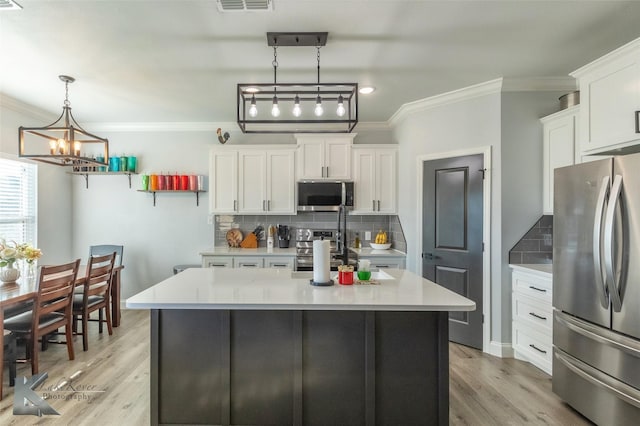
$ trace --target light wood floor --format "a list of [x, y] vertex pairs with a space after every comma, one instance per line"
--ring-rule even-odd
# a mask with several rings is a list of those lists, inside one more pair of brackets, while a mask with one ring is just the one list
[[[97, 334], [97, 324], [90, 324], [91, 332], [88, 352], [82, 352], [81, 338], [76, 341], [76, 360], [68, 362], [65, 345], [52, 345], [41, 357], [40, 371], [47, 371], [48, 377], [43, 388], [49, 388], [79, 372], [83, 372], [70, 383], [75, 392], [68, 386], [53, 394], [56, 399], [48, 399], [49, 404], [61, 415], [37, 417], [13, 415], [13, 388], [8, 387], [8, 371], [5, 370], [4, 398], [0, 402], [0, 425], [28, 425], [39, 424], [62, 425], [149, 425], [149, 316], [147, 311], [131, 311], [123, 310], [122, 327], [115, 328], [112, 336]], [[551, 381], [548, 375], [526, 363], [511, 359], [499, 359], [460, 345], [450, 344], [450, 425], [589, 425], [590, 423], [558, 399], [551, 391]], [[30, 367], [26, 364], [18, 366], [18, 377], [30, 375]], [[36, 393], [43, 396], [45, 389], [40, 389]]]

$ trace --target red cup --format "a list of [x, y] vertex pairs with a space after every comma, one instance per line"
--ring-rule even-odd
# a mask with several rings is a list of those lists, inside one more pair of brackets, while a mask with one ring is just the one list
[[168, 190], [174, 190], [173, 180], [172, 176], [168, 175], [165, 175], [165, 189]]
[[189, 176], [187, 175], [181, 175], [180, 178], [181, 183], [180, 184], [180, 190], [189, 190]]
[[196, 191], [199, 189], [198, 186], [197, 176], [193, 175], [190, 175], [189, 178], [189, 190], [192, 191]]
[[158, 178], [158, 190], [166, 190], [166, 180], [164, 175], [159, 175]]
[[180, 188], [180, 176], [178, 175], [173, 175], [172, 178], [172, 189], [175, 190], [179, 190]]
[[353, 283], [353, 272], [351, 271], [349, 272], [345, 272], [339, 271], [338, 276], [338, 280], [339, 284], [346, 285], [352, 285]]

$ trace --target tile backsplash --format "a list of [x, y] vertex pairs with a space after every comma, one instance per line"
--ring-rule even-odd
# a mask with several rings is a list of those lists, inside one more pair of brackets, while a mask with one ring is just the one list
[[553, 215], [543, 215], [528, 231], [509, 252], [509, 264], [539, 264], [552, 263], [553, 233]]
[[[245, 235], [255, 229], [258, 225], [262, 225], [265, 229], [270, 225], [276, 226], [280, 224], [289, 226], [292, 238], [290, 247], [294, 246], [293, 238], [296, 229], [301, 228], [324, 229], [336, 230], [337, 226], [337, 213], [331, 212], [301, 212], [294, 216], [278, 215], [216, 215], [214, 224], [215, 246], [227, 246], [225, 237], [228, 230], [234, 227], [239, 228]], [[349, 215], [347, 219], [348, 238], [349, 246], [352, 246], [358, 232], [364, 247], [368, 247], [369, 240], [365, 240], [365, 232], [371, 232], [371, 239], [375, 238], [376, 233], [381, 229], [386, 231], [393, 248], [406, 252], [406, 242], [400, 222], [397, 215]], [[266, 244], [261, 240], [261, 245]]]

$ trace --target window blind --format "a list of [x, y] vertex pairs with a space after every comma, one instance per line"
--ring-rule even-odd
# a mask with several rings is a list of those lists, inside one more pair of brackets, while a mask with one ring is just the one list
[[0, 237], [10, 241], [14, 241], [18, 243], [30, 243], [37, 247], [36, 234], [36, 165], [0, 158]]

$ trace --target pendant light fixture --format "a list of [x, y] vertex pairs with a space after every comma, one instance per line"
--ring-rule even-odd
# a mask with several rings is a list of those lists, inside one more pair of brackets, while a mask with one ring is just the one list
[[108, 139], [99, 137], [84, 130], [76, 121], [72, 114], [68, 94], [68, 85], [76, 80], [72, 77], [60, 74], [59, 79], [65, 83], [65, 97], [62, 114], [50, 125], [43, 127], [19, 127], [19, 146], [18, 153], [19, 157], [28, 158], [38, 161], [56, 165], [77, 167], [88, 164], [107, 166], [109, 157]]
[[[320, 48], [326, 45], [328, 32], [280, 33], [269, 32], [267, 36], [267, 45], [274, 48], [273, 70], [274, 74], [273, 83], [237, 84], [237, 121], [240, 128], [244, 133], [351, 133], [358, 122], [358, 83], [320, 83]], [[283, 83], [277, 81], [278, 61], [278, 54], [281, 47], [316, 47], [317, 78], [315, 83]], [[325, 105], [337, 105], [336, 109], [326, 109]]]

